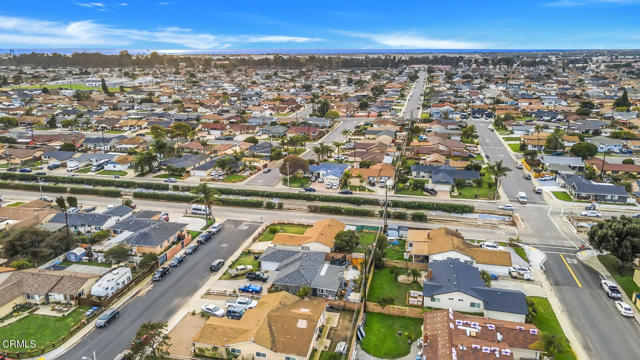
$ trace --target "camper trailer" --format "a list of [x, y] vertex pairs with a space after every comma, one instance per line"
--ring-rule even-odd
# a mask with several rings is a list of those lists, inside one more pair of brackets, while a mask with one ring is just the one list
[[101, 277], [91, 288], [91, 295], [104, 299], [109, 297], [129, 283], [132, 279], [131, 270], [127, 267], [120, 267]]

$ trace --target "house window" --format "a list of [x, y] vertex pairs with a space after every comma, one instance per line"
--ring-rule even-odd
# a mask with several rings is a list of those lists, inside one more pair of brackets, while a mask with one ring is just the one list
[[285, 360], [296, 360], [296, 358], [287, 356], [286, 355]]
[[267, 358], [267, 357], [266, 353], [258, 352], [256, 352], [255, 355], [256, 357], [261, 358]]
[[470, 307], [475, 308], [480, 308], [481, 306], [481, 304], [477, 302], [471, 302], [470, 305]]
[[231, 353], [236, 354], [241, 354], [241, 350], [240, 349], [232, 348], [230, 349]]
[[440, 298], [434, 297], [436, 296], [431, 296], [430, 300], [432, 301], [430, 302], [440, 302]]

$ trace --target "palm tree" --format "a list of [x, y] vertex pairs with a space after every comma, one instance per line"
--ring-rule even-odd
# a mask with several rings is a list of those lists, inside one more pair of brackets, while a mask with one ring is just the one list
[[134, 171], [138, 174], [143, 174], [147, 172], [152, 170], [157, 161], [157, 156], [155, 152], [149, 151], [145, 151], [139, 153], [135, 155], [133, 165]]
[[351, 133], [351, 131], [347, 129], [343, 129], [345, 130], [342, 130], [341, 134], [346, 137], [347, 141], [348, 139], [348, 138]]
[[482, 186], [484, 181], [483, 177], [478, 177], [480, 178], [473, 179], [472, 181], [474, 184], [476, 188], [476, 196], [477, 198], [479, 194], [479, 190]]
[[335, 151], [331, 145], [324, 144], [320, 144], [320, 148], [322, 149], [322, 153], [326, 159], [327, 158]]
[[68, 218], [68, 209], [73, 205], [77, 206], [77, 199], [74, 197], [68, 197], [66, 201], [64, 197], [61, 196], [55, 199], [56, 203], [64, 215], [67, 235], [67, 241], [65, 245], [65, 250], [71, 250], [71, 238], [69, 225]]
[[317, 161], [319, 164], [321, 156], [323, 153], [323, 149], [319, 146], [314, 146], [312, 150], [316, 154], [317, 158]]
[[340, 148], [343, 144], [343, 143], [335, 141], [333, 142], [332, 143], [333, 147], [335, 148], [338, 154], [339, 156], [340, 154]]
[[413, 282], [417, 282], [417, 279], [421, 277], [421, 274], [419, 270], [414, 268], [410, 268], [408, 272], [408, 275], [412, 278]]
[[206, 183], [201, 183], [190, 191], [197, 197], [192, 201], [197, 202], [202, 202], [205, 206], [207, 210], [205, 212], [205, 218], [208, 225], [209, 220], [209, 216], [211, 212], [211, 204], [218, 203], [218, 199], [220, 195], [218, 191], [213, 188], [208, 186]]
[[536, 144], [538, 148], [540, 146], [539, 141], [539, 135], [543, 128], [541, 125], [537, 124], [536, 124], [534, 128], [534, 129], [537, 134], [537, 142]]
[[316, 107], [320, 100], [320, 98], [319, 94], [314, 92], [314, 93], [311, 94], [312, 112], [313, 115], [317, 114], [316, 113]]
[[508, 172], [512, 171], [511, 169], [503, 165], [503, 161], [499, 160], [487, 166], [487, 171], [494, 180], [496, 184], [496, 192], [494, 196], [497, 199], [497, 191], [500, 186], [500, 181], [502, 177], [506, 177]]

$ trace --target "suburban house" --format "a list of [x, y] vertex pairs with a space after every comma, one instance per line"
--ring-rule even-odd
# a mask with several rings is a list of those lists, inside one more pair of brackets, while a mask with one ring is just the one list
[[284, 360], [297, 360], [308, 359], [319, 337], [320, 328], [324, 323], [326, 315], [326, 301], [319, 299], [304, 300], [285, 292], [265, 294], [259, 301], [255, 309], [248, 310], [240, 320], [213, 317], [209, 318], [193, 340], [193, 348], [218, 348], [222, 353], [221, 357], [225, 357], [227, 351], [234, 355], [240, 360], [263, 359]]
[[560, 174], [557, 179], [575, 199], [582, 200], [586, 200], [603, 202], [626, 203], [630, 196], [627, 192], [624, 186], [617, 185], [606, 183], [596, 183], [586, 179], [582, 175], [566, 174]]
[[311, 292], [311, 296], [330, 298], [336, 298], [338, 294], [344, 287], [344, 266], [334, 265], [326, 262], [326, 253], [322, 252], [302, 250], [293, 250], [276, 247], [268, 247], [260, 257], [261, 265], [261, 269], [265, 271], [277, 271], [273, 284], [277, 289], [286, 291], [295, 295], [304, 286], [310, 287]]
[[66, 260], [72, 262], [79, 262], [85, 257], [87, 252], [85, 248], [79, 247], [67, 252], [65, 255]]
[[598, 158], [585, 159], [585, 163], [592, 166], [596, 169], [597, 174], [600, 174], [604, 168], [603, 174], [608, 175], [629, 174], [640, 175], [640, 165], [634, 164], [613, 164]]
[[[379, 163], [370, 166], [369, 168], [354, 168], [350, 169], [352, 179], [355, 178], [362, 177], [362, 179], [368, 182], [380, 183], [380, 182], [389, 180], [394, 178], [395, 174], [395, 168], [393, 165], [384, 163]], [[360, 185], [356, 183], [355, 185]]]
[[[186, 231], [187, 224], [161, 221], [151, 221], [147, 220], [148, 226], [135, 232], [126, 238], [123, 243], [131, 247], [134, 252], [138, 254], [152, 253], [156, 254], [160, 254], [172, 244], [190, 236]], [[140, 221], [146, 221], [144, 220], [137, 220]]]
[[477, 268], [456, 259], [449, 259], [430, 262], [426, 280], [423, 283], [423, 299], [425, 307], [444, 309], [449, 309], [471, 313], [480, 313], [489, 318], [524, 323], [528, 310], [525, 294], [519, 291], [487, 287]]
[[501, 250], [486, 249], [465, 241], [463, 236], [458, 232], [446, 227], [441, 227], [430, 230], [409, 229], [407, 234], [406, 251], [414, 262], [427, 262], [438, 261], [453, 258], [486, 271], [490, 274], [494, 274], [500, 276], [507, 276], [512, 265], [511, 256], [510, 252]]
[[[527, 145], [529, 150], [533, 150], [544, 151], [546, 142], [548, 137], [553, 134], [549, 132], [541, 132], [528, 135], [523, 135], [520, 140]], [[565, 146], [566, 147], [570, 147], [580, 141], [578, 137], [576, 136], [564, 134], [562, 136], [562, 140]]]
[[342, 176], [345, 171], [351, 167], [351, 165], [342, 163], [330, 163], [326, 162], [315, 165], [309, 165], [309, 173], [313, 176], [324, 179], [325, 182], [332, 182], [337, 183]]
[[504, 359], [511, 360], [540, 359], [544, 350], [539, 329], [534, 324], [524, 324], [519, 322], [505, 321], [464, 314], [451, 310], [437, 310], [424, 313], [422, 351], [423, 359], [434, 360], [443, 360], [464, 359], [485, 360]]
[[320, 138], [323, 134], [323, 133], [320, 129], [316, 127], [300, 126], [293, 126], [289, 128], [289, 130], [285, 133], [289, 136], [293, 136], [298, 135], [308, 136], [309, 138], [314, 140]]
[[73, 302], [76, 298], [81, 297], [89, 293], [92, 286], [100, 275], [74, 272], [36, 269], [25, 269], [11, 272], [9, 277], [0, 285], [1, 286], [8, 282], [13, 284], [14, 287], [20, 289], [20, 293], [22, 297], [22, 302], [26, 301], [37, 303], [49, 303], [54, 301], [63, 302]]
[[50, 164], [60, 164], [60, 165], [64, 164], [69, 160], [78, 154], [74, 151], [68, 151], [50, 150], [44, 152], [42, 156], [43, 160], [46, 160]]
[[572, 171], [570, 172], [582, 171], [586, 168], [583, 160], [579, 157], [555, 156], [543, 155], [539, 157], [540, 160], [549, 170], [559, 172], [563, 172]]
[[251, 146], [247, 149], [247, 153], [252, 156], [259, 155], [266, 156], [270, 156], [273, 145], [269, 142], [261, 142]]
[[[76, 213], [74, 214], [67, 214], [68, 224], [72, 231], [85, 234], [101, 231], [115, 224], [116, 219], [108, 215], [103, 214], [83, 213]], [[61, 224], [65, 224], [65, 213], [56, 213], [49, 221], [49, 223]]]
[[280, 125], [272, 125], [274, 126], [269, 125], [271, 126], [266, 126], [264, 127], [260, 130], [260, 134], [265, 136], [272, 137], [281, 137], [285, 136], [288, 129], [287, 127]]
[[297, 249], [317, 251], [327, 253], [331, 252], [334, 242], [335, 236], [341, 231], [345, 230], [345, 224], [335, 219], [325, 219], [317, 222], [311, 227], [307, 229], [303, 234], [277, 233], [274, 237], [272, 243], [274, 246], [293, 249]]
[[115, 219], [115, 222], [119, 222], [130, 217], [130, 216], [134, 214], [134, 209], [129, 206], [123, 205], [119, 205], [114, 207], [103, 212], [103, 214], [111, 217]]
[[595, 145], [598, 147], [598, 152], [613, 151], [618, 151], [622, 149], [625, 144], [624, 140], [615, 139], [602, 136], [596, 136], [585, 139], [586, 141]]
[[133, 157], [134, 156], [128, 155], [121, 155], [116, 157], [112, 160], [105, 164], [104, 168], [105, 170], [114, 171], [125, 171], [130, 167]]

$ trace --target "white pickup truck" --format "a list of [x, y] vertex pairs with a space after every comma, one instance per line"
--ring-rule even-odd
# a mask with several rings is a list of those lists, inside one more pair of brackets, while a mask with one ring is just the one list
[[518, 199], [519, 203], [524, 204], [526, 204], [528, 200], [526, 195], [525, 192], [519, 192], [517, 198], [518, 196]]

